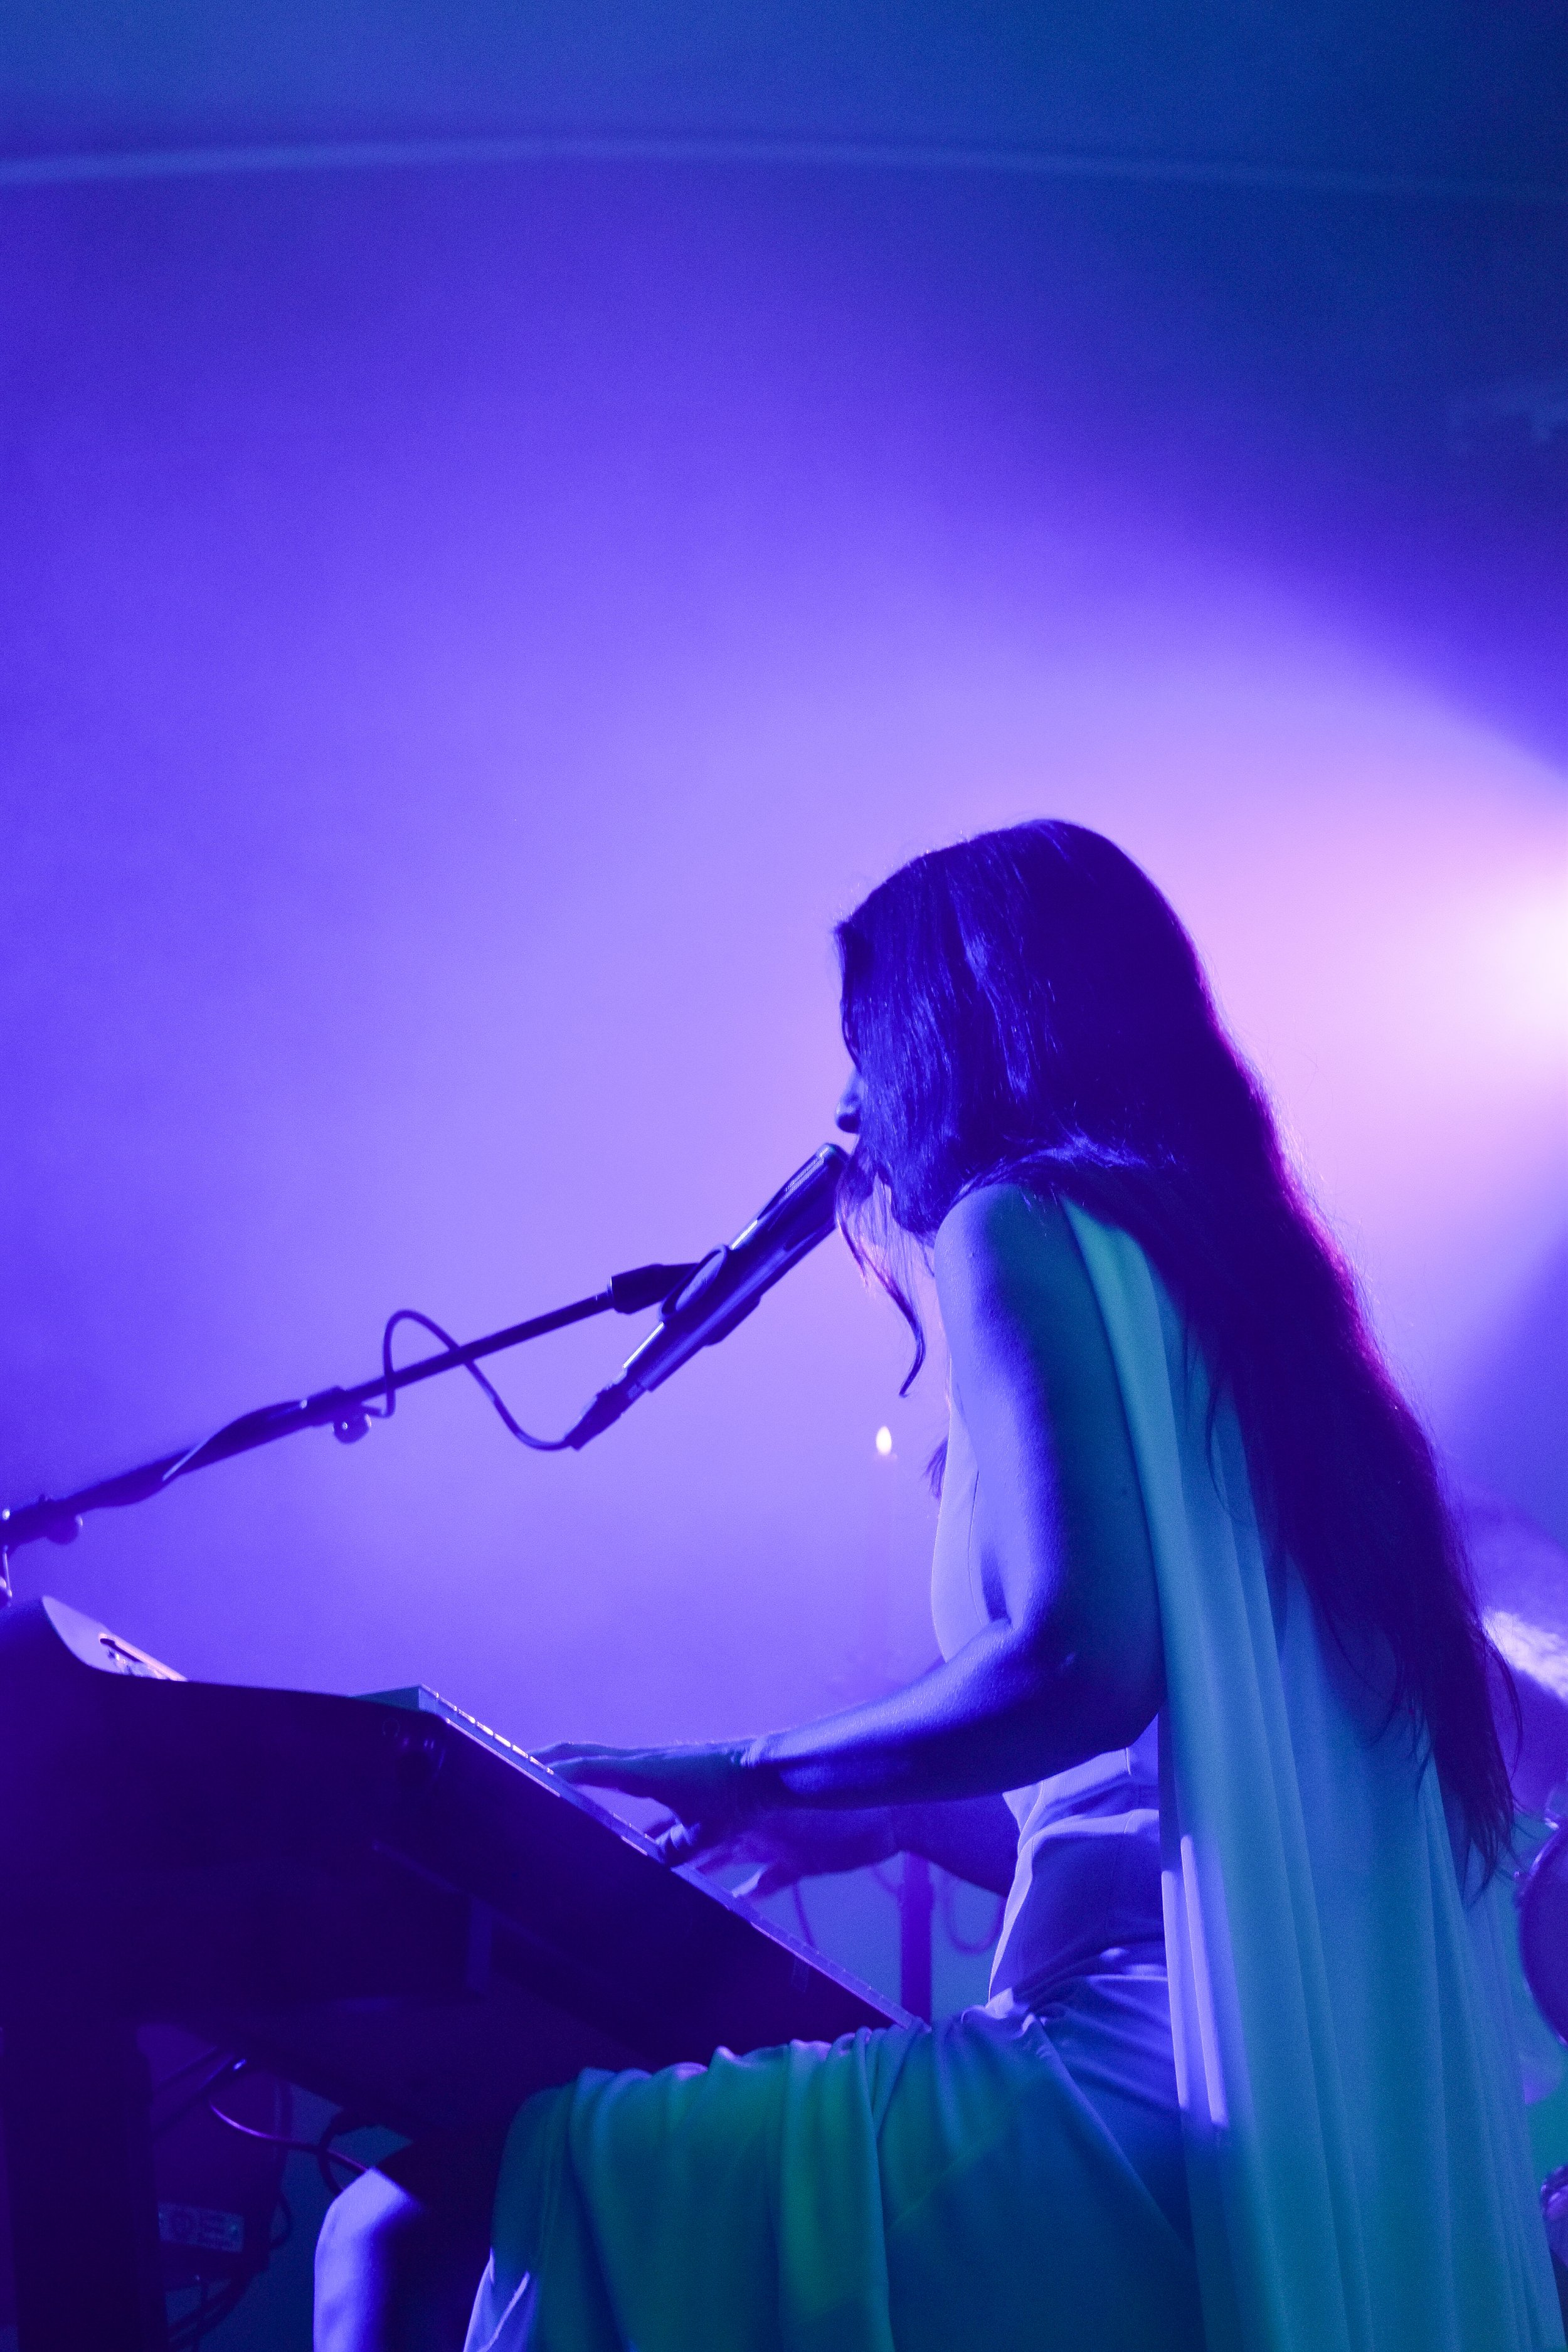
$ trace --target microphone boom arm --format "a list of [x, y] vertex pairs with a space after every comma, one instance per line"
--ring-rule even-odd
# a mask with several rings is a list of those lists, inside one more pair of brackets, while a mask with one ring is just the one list
[[309, 1428], [330, 1426], [345, 1444], [365, 1435], [378, 1399], [388, 1412], [395, 1395], [406, 1388], [607, 1311], [634, 1314], [660, 1303], [660, 1320], [564, 1438], [545, 1442], [529, 1437], [513, 1424], [492, 1389], [488, 1392], [516, 1436], [542, 1450], [580, 1449], [701, 1349], [724, 1338], [754, 1309], [767, 1289], [834, 1229], [838, 1182], [847, 1156], [828, 1143], [796, 1171], [735, 1239], [698, 1264], [651, 1264], [615, 1275], [599, 1293], [398, 1368], [390, 1364], [390, 1324], [382, 1374], [351, 1388], [336, 1386], [242, 1414], [197, 1444], [70, 1493], [0, 1511], [0, 1606], [10, 1598], [9, 1555], [26, 1543], [47, 1539], [61, 1545], [75, 1540], [86, 1513], [144, 1500], [185, 1475]]
[[28, 1542], [47, 1539], [60, 1545], [74, 1540], [87, 1512], [136, 1503], [162, 1491], [177, 1478], [309, 1428], [329, 1426], [346, 1443], [365, 1434], [367, 1407], [408, 1387], [608, 1311], [632, 1315], [656, 1304], [689, 1282], [697, 1268], [687, 1263], [649, 1265], [615, 1275], [603, 1291], [462, 1345], [449, 1348], [347, 1389], [338, 1386], [252, 1411], [228, 1423], [195, 1447], [170, 1454], [62, 1497], [40, 1497], [33, 1503], [0, 1511], [0, 1603], [9, 1597], [8, 1554]]

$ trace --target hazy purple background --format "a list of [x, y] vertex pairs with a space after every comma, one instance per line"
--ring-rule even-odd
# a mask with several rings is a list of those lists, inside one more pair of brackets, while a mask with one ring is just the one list
[[[386, 1311], [418, 1305], [465, 1336], [596, 1286], [614, 1266], [710, 1247], [825, 1136], [842, 1076], [829, 927], [895, 861], [967, 829], [1049, 812], [1100, 824], [1145, 863], [1194, 927], [1236, 1029], [1273, 1083], [1318, 1192], [1367, 1276], [1385, 1337], [1458, 1465], [1567, 1536], [1562, 782], [1455, 660], [1415, 641], [1405, 542], [1346, 523], [1357, 493], [1227, 394], [1205, 407], [1184, 372], [1184, 284], [1128, 262], [1127, 221], [1033, 192], [847, 175], [625, 166], [213, 179], [10, 194], [4, 265], [5, 1261], [0, 1487], [14, 1501], [125, 1465], [254, 1403], [369, 1372]], [[903, 1335], [832, 1244], [744, 1328], [581, 1457], [525, 1456], [463, 1381], [426, 1391], [353, 1452], [316, 1435], [226, 1468], [15, 1563], [19, 1591], [52, 1590], [194, 1674], [353, 1690], [425, 1680], [525, 1739], [748, 1731], [826, 1705], [925, 1657], [923, 1458], [941, 1425], [940, 1374], [898, 1404]], [[535, 1426], [563, 1429], [640, 1329], [616, 1321], [508, 1360], [500, 1377]], [[1187, 197], [1194, 248], [1218, 218]], [[1424, 610], [1470, 593], [1432, 579]]]

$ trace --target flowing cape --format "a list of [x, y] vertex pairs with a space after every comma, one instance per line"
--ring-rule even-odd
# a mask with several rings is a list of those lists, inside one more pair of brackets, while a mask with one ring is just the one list
[[492, 2253], [473, 2309], [467, 2352], [1082, 2352], [1085, 2347], [1202, 2352], [1202, 2325], [1192, 2255], [1077, 2084], [1037, 2017], [992, 2010], [847, 2036], [833, 2045], [798, 2043], [652, 2074], [586, 2073], [569, 2087], [533, 2097], [514, 2121], [497, 2198]]
[[1536, 2197], [1509, 2013], [1499, 1877], [1484, 1895], [1462, 1895], [1436, 1776], [1399, 1727], [1382, 1734], [1293, 1570], [1271, 1588], [1234, 1412], [1214, 1414], [1202, 1363], [1142, 1250], [1131, 1237], [1069, 1205], [1068, 1213], [1101, 1308], [1123, 1396], [1156, 1564], [1168, 1692], [1161, 1736], [1163, 1894], [1173, 2037], [1208, 2352], [1538, 2352], [1565, 2340]]

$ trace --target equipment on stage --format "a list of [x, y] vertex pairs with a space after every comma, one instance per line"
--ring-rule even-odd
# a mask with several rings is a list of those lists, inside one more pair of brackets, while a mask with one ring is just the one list
[[[265, 2264], [293, 2084], [327, 2101], [342, 2118], [405, 2132], [501, 2125], [529, 2094], [592, 2068], [649, 2067], [895, 2023], [904, 2015], [705, 1880], [670, 1868], [655, 1846], [504, 1738], [421, 1687], [360, 1699], [190, 1682], [62, 1603], [34, 1600], [0, 1618], [0, 2123], [7, 2168], [20, 2352], [179, 2352], [166, 2324], [165, 2282], [196, 2279], [230, 2305]], [[72, 1495], [0, 1513], [0, 1569], [23, 1542], [72, 1539], [86, 1511], [142, 1500], [191, 1472], [310, 1426], [357, 1441], [406, 1387], [458, 1368], [472, 1373], [516, 1438], [542, 1451], [577, 1450], [752, 1311], [767, 1290], [831, 1231], [845, 1155], [831, 1144], [816, 1152], [739, 1234], [700, 1264], [639, 1266], [590, 1297], [462, 1346], [412, 1309], [388, 1321], [380, 1378], [245, 1414], [197, 1445]], [[1525, 1738], [1514, 1769], [1521, 1801], [1537, 1807], [1568, 1778], [1568, 1621], [1557, 1559], [1473, 1505], [1467, 1515], [1487, 1624], [1520, 1676]], [[657, 1306], [659, 1321], [565, 1436], [543, 1441], [521, 1429], [479, 1368], [482, 1358], [600, 1313]], [[1568, 1818], [1556, 1827], [1520, 1884], [1525, 1973], [1546, 2020], [1568, 2042]], [[391, 1341], [404, 1320], [431, 1331], [443, 1351], [397, 1369]], [[924, 1938], [929, 2010], [929, 1880], [921, 1865], [909, 1879]], [[149, 2028], [174, 2049], [155, 2092], [146, 2062]], [[312, 2146], [326, 2168], [332, 2129]]]
[[590, 2067], [647, 2067], [883, 2025], [901, 2014], [711, 1885], [670, 1868], [652, 1844], [499, 1736], [422, 1688], [363, 1699], [188, 1682], [60, 1602], [32, 1600], [0, 1615], [0, 2109], [10, 2167], [21, 2352], [136, 2352], [165, 2345], [157, 2198], [148, 2147], [148, 2084], [135, 2028], [156, 2021], [400, 2132], [500, 2122], [531, 2092]]
[[[392, 1417], [400, 1391], [455, 1369], [468, 1369], [514, 1437], [537, 1452], [579, 1450], [699, 1350], [728, 1336], [784, 1273], [825, 1239], [834, 1226], [837, 1186], [847, 1155], [827, 1143], [804, 1163], [738, 1235], [700, 1263], [650, 1264], [614, 1276], [601, 1292], [462, 1345], [422, 1312], [400, 1308], [384, 1328], [382, 1375], [348, 1389], [335, 1386], [243, 1414], [198, 1444], [68, 1495], [0, 1510], [0, 1604], [10, 1598], [9, 1554], [30, 1541], [73, 1541], [86, 1513], [144, 1500], [186, 1475], [309, 1428], [330, 1426], [345, 1444], [363, 1438], [373, 1419]], [[660, 1321], [564, 1438], [541, 1439], [521, 1429], [479, 1367], [480, 1360], [605, 1312], [637, 1313], [662, 1302]], [[391, 1357], [394, 1334], [405, 1322], [417, 1324], [442, 1342], [442, 1352], [397, 1369]]]
[[[1560, 2042], [1568, 2043], [1568, 1553], [1544, 1529], [1497, 1496], [1473, 1489], [1460, 1496], [1460, 1517], [1485, 1630], [1507, 1664], [1513, 1690], [1494, 1689], [1496, 1720], [1519, 1811], [1545, 1821], [1548, 1833], [1515, 1882], [1521, 1963], [1536, 2006]], [[1568, 2273], [1560, 2261], [1568, 2242], [1568, 2167], [1552, 2173], [1543, 2188], [1560, 2293], [1568, 2299]], [[1549, 2074], [1534, 2095], [1544, 2095], [1553, 2079]]]
[[658, 1325], [630, 1356], [616, 1381], [602, 1391], [563, 1443], [578, 1449], [615, 1423], [637, 1398], [654, 1390], [699, 1350], [726, 1338], [751, 1314], [767, 1290], [833, 1230], [839, 1179], [847, 1157], [837, 1146], [825, 1145], [794, 1174], [732, 1242], [715, 1250], [664, 1303]]
[[1517, 1884], [1521, 1958], [1526, 1979], [1539, 2009], [1561, 2042], [1568, 2044], [1568, 1822], [1558, 1821]]
[[1505, 1699], [1496, 1712], [1517, 1804], [1525, 1812], [1545, 1816], [1561, 1789], [1568, 1794], [1568, 1550], [1526, 1515], [1484, 1490], [1468, 1489], [1459, 1496], [1459, 1515], [1486, 1632], [1508, 1664], [1519, 1709], [1518, 1721]]

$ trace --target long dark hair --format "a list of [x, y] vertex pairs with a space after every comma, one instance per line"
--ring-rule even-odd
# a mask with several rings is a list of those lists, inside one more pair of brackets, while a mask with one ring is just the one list
[[1427, 1437], [1380, 1359], [1351, 1274], [1287, 1165], [1265, 1091], [1224, 1033], [1194, 946], [1165, 899], [1131, 858], [1092, 830], [1053, 820], [984, 835], [917, 858], [882, 883], [838, 928], [844, 1037], [864, 1087], [859, 1139], [840, 1189], [846, 1237], [901, 1304], [923, 1353], [920, 1318], [889, 1255], [894, 1230], [926, 1244], [965, 1190], [1006, 1176], [1071, 1201], [1139, 1241], [1179, 1307], [1219, 1397], [1235, 1402], [1263, 1525], [1279, 1552], [1294, 1562], [1346, 1656], [1381, 1658], [1380, 1693], [1426, 1743], [1488, 1871], [1511, 1837], [1513, 1800], [1489, 1699], [1487, 1642]]

